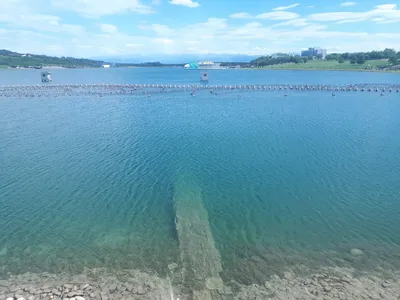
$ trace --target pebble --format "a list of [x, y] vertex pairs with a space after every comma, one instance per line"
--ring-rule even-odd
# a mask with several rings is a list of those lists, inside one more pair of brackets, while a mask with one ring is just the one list
[[172, 263], [168, 265], [168, 269], [172, 272], [173, 272], [178, 268], [178, 264], [174, 263]]
[[[221, 286], [218, 290], [218, 299], [222, 300], [231, 299], [258, 299], [291, 300], [298, 299], [309, 300], [338, 299], [342, 300], [387, 299], [396, 299], [400, 294], [400, 286], [395, 282], [400, 278], [395, 274], [397, 280], [384, 280], [378, 272], [353, 278], [349, 275], [342, 274], [352, 274], [352, 270], [346, 269], [340, 270], [328, 268], [317, 274], [301, 277], [292, 272], [283, 272], [282, 277], [274, 276], [262, 286], [257, 284], [246, 286], [237, 283], [233, 285], [224, 285], [221, 281]], [[12, 286], [17, 292], [8, 294], [8, 287], [4, 292], [0, 292], [0, 300], [117, 300], [124, 299], [159, 300], [164, 291], [168, 290], [168, 281], [163, 277], [156, 280], [147, 274], [136, 279], [135, 274], [130, 277], [129, 281], [122, 282], [115, 277], [100, 277], [99, 282], [89, 282], [86, 277], [70, 280], [78, 284], [62, 285], [61, 292], [59, 289], [60, 285], [56, 284], [41, 289], [40, 278], [31, 281], [28, 277], [15, 286], [15, 280], [10, 282], [7, 286]], [[61, 279], [45, 277], [45, 281], [56, 281]], [[182, 290], [181, 286], [173, 284], [177, 291]], [[35, 297], [31, 291], [39, 291]], [[180, 295], [180, 299], [186, 299], [186, 295]]]
[[354, 256], [359, 256], [363, 255], [363, 251], [359, 249], [355, 248], [354, 248], [350, 250], [350, 254]]

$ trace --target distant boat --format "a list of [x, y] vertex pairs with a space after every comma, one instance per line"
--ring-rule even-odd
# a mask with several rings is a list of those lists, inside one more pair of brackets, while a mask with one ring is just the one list
[[208, 73], [202, 73], [200, 80], [202, 82], [208, 82], [209, 77], [208, 79]]
[[184, 66], [185, 69], [201, 69], [205, 70], [210, 69], [222, 69], [221, 64], [222, 63], [216, 63], [209, 61], [205, 61], [203, 62], [194, 62], [186, 64]]
[[41, 81], [44, 82], [48, 82], [52, 81], [51, 74], [50, 72], [41, 72]]

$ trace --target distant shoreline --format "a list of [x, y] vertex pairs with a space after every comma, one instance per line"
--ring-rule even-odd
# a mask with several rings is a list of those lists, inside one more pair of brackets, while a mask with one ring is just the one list
[[342, 71], [351, 72], [362, 72], [383, 73], [396, 73], [400, 74], [400, 71], [394, 70], [379, 70], [375, 69], [371, 70], [355, 69], [333, 69], [309, 68], [260, 68], [241, 68], [241, 70], [245, 70], [266, 71], [331, 71], [344, 72]]
[[[346, 69], [324, 68], [296, 68], [284, 67], [278, 68], [258, 67], [250, 68], [232, 68], [210, 69], [192, 69], [187, 71], [199, 71], [203, 72], [206, 71], [237, 70], [243, 70], [266, 71], [332, 71], [339, 72], [343, 71], [350, 72], [361, 72], [384, 73], [396, 73], [400, 74], [400, 70], [392, 70], [366, 69]], [[18, 68], [12, 68], [5, 66], [0, 66], [0, 69], [15, 70], [43, 70], [72, 69], [107, 69], [109, 68], [89, 67], [79, 67], [71, 68], [60, 66], [43, 66], [41, 69], [27, 68], [22, 67]], [[165, 66], [120, 66], [108, 69], [120, 69], [149, 68], [157, 68], [155, 69], [164, 68], [175, 68], [184, 69], [183, 67]]]

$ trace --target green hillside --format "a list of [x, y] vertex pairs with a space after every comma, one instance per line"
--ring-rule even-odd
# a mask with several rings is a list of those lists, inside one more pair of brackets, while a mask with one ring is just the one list
[[69, 68], [78, 68], [87, 67], [98, 68], [102, 66], [106, 62], [87, 59], [74, 58], [70, 57], [56, 57], [44, 55], [27, 54], [23, 54], [2, 49], [4, 50], [0, 50], [0, 67], [6, 68], [8, 67], [12, 68], [17, 67], [28, 67], [32, 68], [34, 67], [39, 68], [45, 66], [57, 66]]
[[387, 59], [383, 59], [381, 60], [370, 60], [366, 61], [362, 64], [353, 64], [349, 61], [340, 62], [333, 60], [332, 61], [326, 60], [311, 60], [304, 63], [287, 63], [271, 65], [260, 67], [266, 69], [295, 69], [310, 70], [314, 69], [321, 70], [374, 70], [383, 69], [389, 66], [389, 63]]

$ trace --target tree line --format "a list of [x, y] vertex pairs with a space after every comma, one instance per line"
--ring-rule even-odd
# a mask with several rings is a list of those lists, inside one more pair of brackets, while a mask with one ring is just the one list
[[[388, 48], [382, 51], [361, 52], [353, 53], [333, 53], [326, 56], [326, 60], [335, 60], [341, 63], [348, 61], [352, 64], [364, 64], [366, 61], [371, 60], [387, 59], [391, 65], [395, 65], [400, 64], [400, 50], [398, 53], [393, 49]], [[251, 61], [250, 64], [254, 66], [260, 67], [279, 64], [292, 63], [298, 64], [301, 63], [306, 63], [310, 60], [316, 59], [313, 57], [303, 57], [299, 55], [283, 55], [279, 54], [278, 56], [262, 56], [258, 58]], [[317, 59], [321, 59], [321, 56], [315, 58]]]
[[349, 61], [353, 64], [363, 64], [369, 60], [373, 60], [388, 59], [389, 63], [393, 65], [396, 65], [400, 63], [400, 50], [398, 53], [393, 49], [387, 48], [382, 51], [376, 51], [376, 50], [368, 52], [347, 53], [333, 53], [326, 56], [326, 60], [335, 60], [341, 63], [345, 61]]
[[255, 66], [260, 67], [279, 64], [290, 63], [297, 63], [295, 64], [301, 63], [305, 63], [310, 59], [307, 57], [302, 57], [298, 55], [292, 56], [286, 55], [288, 56], [281, 56], [277, 57], [269, 56], [262, 56], [258, 58], [251, 61], [250, 64]]

